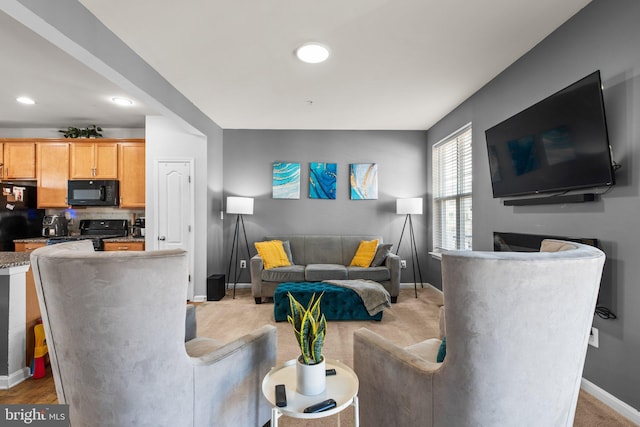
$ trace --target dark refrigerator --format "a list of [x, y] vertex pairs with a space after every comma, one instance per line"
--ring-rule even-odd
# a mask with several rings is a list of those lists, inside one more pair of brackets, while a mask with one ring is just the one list
[[0, 183], [0, 251], [15, 251], [15, 246], [13, 240], [34, 237], [40, 237], [42, 229], [42, 221], [45, 213], [44, 209], [37, 209], [37, 188], [34, 184], [14, 183]]

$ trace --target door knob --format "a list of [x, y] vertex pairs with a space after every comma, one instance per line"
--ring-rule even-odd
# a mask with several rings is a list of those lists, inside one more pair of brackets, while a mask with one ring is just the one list
[[163, 241], [167, 240], [166, 239], [166, 237], [164, 236], [160, 236], [159, 235], [158, 240]]

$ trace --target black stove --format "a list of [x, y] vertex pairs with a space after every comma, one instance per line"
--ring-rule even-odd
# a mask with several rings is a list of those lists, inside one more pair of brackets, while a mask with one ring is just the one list
[[109, 219], [107, 220], [80, 220], [80, 236], [68, 236], [54, 237], [47, 240], [46, 244], [49, 245], [65, 242], [81, 240], [91, 239], [95, 250], [100, 251], [104, 249], [103, 239], [127, 236], [129, 227], [128, 220]]

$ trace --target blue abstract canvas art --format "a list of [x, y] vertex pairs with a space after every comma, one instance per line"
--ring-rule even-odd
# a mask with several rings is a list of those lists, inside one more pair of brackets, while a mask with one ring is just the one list
[[350, 164], [350, 171], [351, 200], [359, 200], [378, 199], [378, 188], [377, 167], [377, 163], [367, 163], [363, 164]]
[[300, 199], [300, 163], [280, 162], [273, 162], [272, 189], [273, 199]]
[[337, 167], [336, 163], [311, 162], [309, 168], [309, 198], [314, 199], [336, 199]]

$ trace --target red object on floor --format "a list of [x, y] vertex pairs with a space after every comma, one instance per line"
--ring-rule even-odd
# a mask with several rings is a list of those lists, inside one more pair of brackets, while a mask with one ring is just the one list
[[41, 322], [34, 327], [35, 341], [34, 355], [33, 366], [33, 379], [37, 379], [41, 378], [45, 376], [45, 358], [48, 352], [48, 348], [46, 344], [44, 329]]
[[33, 379], [38, 379], [44, 377], [46, 372], [45, 369], [45, 362], [44, 357], [40, 357], [38, 358], [34, 358], [33, 376]]

